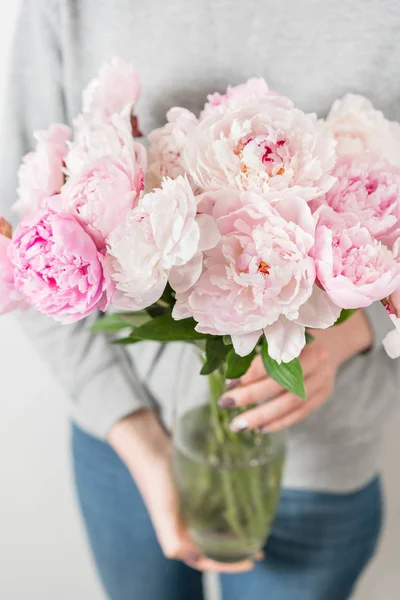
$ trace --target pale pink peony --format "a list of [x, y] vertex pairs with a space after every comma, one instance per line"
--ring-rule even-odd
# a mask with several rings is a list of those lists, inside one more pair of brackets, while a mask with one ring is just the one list
[[53, 199], [51, 206], [63, 213], [73, 215], [95, 242], [99, 250], [105, 249], [106, 240], [109, 235], [125, 217], [130, 209], [134, 208], [138, 201], [144, 185], [144, 174], [140, 165], [132, 163], [132, 169], [127, 168], [125, 163], [114, 159], [111, 155], [96, 160], [85, 170], [78, 175], [71, 177], [62, 189], [61, 195]]
[[353, 218], [349, 223], [346, 215], [336, 213], [328, 207], [322, 207], [318, 212], [318, 224], [316, 232], [315, 255], [315, 261], [318, 280], [333, 302], [347, 309], [365, 307], [390, 295], [400, 285], [400, 266], [396, 261], [392, 252], [383, 244], [371, 236], [367, 228], [358, 223], [354, 224]]
[[62, 124], [54, 124], [48, 130], [35, 132], [34, 136], [37, 140], [36, 149], [25, 156], [18, 172], [18, 188], [17, 192], [18, 198], [13, 207], [21, 219], [24, 215], [42, 208], [47, 198], [52, 195], [59, 193], [64, 182], [64, 162], [67, 151], [67, 141], [71, 133], [69, 127]]
[[310, 200], [321, 195], [330, 189], [335, 180], [331, 174], [335, 159], [335, 143], [331, 135], [314, 114], [306, 114], [295, 108], [289, 99], [275, 94], [269, 94], [235, 109], [228, 108], [222, 113], [215, 111], [199, 123], [189, 138], [185, 150], [186, 169], [191, 175], [195, 184], [203, 191], [231, 188], [243, 191], [252, 191], [262, 194], [272, 190], [284, 190], [290, 187], [299, 186], [307, 190], [307, 198]]
[[264, 98], [267, 94], [274, 94], [274, 92], [270, 91], [267, 84], [262, 77], [249, 79], [246, 83], [233, 86], [229, 86], [224, 94], [216, 92], [207, 96], [207, 102], [200, 116], [201, 120], [205, 118], [214, 112], [223, 112], [228, 108], [234, 109], [252, 101]]
[[15, 288], [14, 277], [14, 267], [12, 263], [10, 255], [11, 243], [11, 226], [0, 216], [0, 314], [4, 314], [19, 308], [22, 309], [26, 308], [26, 303], [21, 293]]
[[384, 158], [394, 165], [400, 165], [400, 124], [386, 119], [381, 111], [376, 110], [370, 101], [360, 95], [348, 94], [334, 102], [326, 120], [327, 127], [333, 134], [337, 142], [337, 152], [339, 156], [351, 154], [358, 154], [369, 152]]
[[339, 213], [346, 215], [346, 220], [355, 224], [359, 222], [368, 229], [373, 236], [391, 248], [396, 240], [400, 235], [400, 168], [392, 165], [386, 160], [370, 154], [361, 154], [353, 156], [348, 155], [339, 158], [333, 173], [337, 177], [337, 181], [323, 199], [312, 204], [313, 209], [317, 204], [326, 204]]
[[167, 114], [167, 124], [160, 128], [154, 130], [147, 136], [150, 144], [149, 151], [149, 168], [146, 177], [151, 188], [160, 186], [163, 177], [169, 177], [173, 179], [185, 174], [185, 166], [183, 160], [183, 155], [184, 149], [187, 143], [188, 136], [193, 132], [198, 122], [196, 116], [186, 109], [175, 107], [170, 110]]
[[[217, 246], [206, 252], [202, 274], [193, 287], [184, 293], [178, 293], [173, 315], [177, 319], [192, 317], [198, 322], [196, 329], [200, 332], [215, 335], [231, 335], [236, 352], [242, 356], [250, 353], [263, 332], [268, 340], [270, 355], [280, 362], [287, 362], [298, 356], [305, 343], [305, 326], [327, 326], [333, 323], [341, 309], [335, 308], [332, 315], [327, 317], [327, 306], [332, 313], [332, 304], [320, 290], [314, 291], [315, 272], [313, 259], [310, 254], [314, 244], [315, 221], [307, 204], [307, 200], [301, 196], [301, 189], [289, 190], [279, 193], [271, 192], [263, 197], [251, 192], [224, 190], [215, 193], [213, 212], [221, 238]], [[303, 315], [301, 311], [308, 300], [313, 304]]]
[[136, 71], [133, 65], [119, 58], [114, 58], [108, 63], [104, 65], [100, 71], [99, 76], [91, 81], [83, 93], [83, 111], [86, 113], [97, 113], [106, 118], [118, 113], [128, 116], [132, 113], [133, 109], [139, 98], [141, 89], [140, 82]]
[[82, 319], [97, 308], [105, 310], [107, 303], [107, 293], [109, 289], [109, 282], [104, 278], [103, 265], [104, 258], [97, 250], [93, 241], [74, 218], [47, 210], [34, 213], [21, 222], [15, 232], [11, 247], [11, 258], [14, 265], [14, 276], [16, 289], [22, 293], [30, 304], [38, 311], [64, 323], [69, 323]]
[[145, 308], [158, 300], [162, 294], [168, 281], [177, 290], [185, 290], [193, 284], [200, 274], [202, 265], [202, 250], [214, 245], [219, 238], [211, 217], [204, 215], [196, 216], [197, 208], [196, 199], [186, 178], [180, 176], [175, 180], [165, 179], [161, 188], [143, 196], [134, 210], [130, 211], [124, 221], [110, 235], [108, 241], [107, 271], [115, 282], [116, 288], [112, 301], [114, 308], [136, 310]]
[[68, 176], [77, 175], [89, 167], [98, 159], [108, 156], [123, 163], [128, 171], [135, 173], [145, 172], [147, 165], [146, 151], [143, 145], [133, 139], [129, 121], [116, 114], [107, 119], [96, 116], [85, 117], [81, 115], [74, 123], [75, 141], [69, 144], [69, 152], [65, 159]]

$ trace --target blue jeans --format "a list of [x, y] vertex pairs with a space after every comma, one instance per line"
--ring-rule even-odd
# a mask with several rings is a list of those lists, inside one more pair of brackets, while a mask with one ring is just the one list
[[[223, 600], [348, 600], [359, 576], [373, 554], [379, 537], [382, 513], [380, 482], [378, 478], [361, 490], [350, 494], [331, 494], [287, 489], [283, 491], [273, 529], [265, 548], [266, 559], [257, 565], [253, 571], [243, 574], [221, 576]], [[201, 574], [180, 562], [164, 558], [142, 499], [127, 469], [110, 447], [74, 426], [72, 436], [75, 477], [79, 500], [91, 547], [102, 582], [111, 600], [203, 600]]]

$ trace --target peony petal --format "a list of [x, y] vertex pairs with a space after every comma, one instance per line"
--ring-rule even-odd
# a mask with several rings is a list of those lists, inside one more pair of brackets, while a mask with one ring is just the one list
[[108, 63], [103, 66], [97, 78], [92, 80], [83, 92], [83, 108], [86, 113], [98, 112], [103, 116], [107, 117], [114, 113], [121, 113], [125, 112], [129, 116], [140, 95], [141, 88], [139, 79], [136, 71], [133, 65], [124, 61], [120, 58], [115, 57]]
[[279, 363], [283, 362], [287, 363], [299, 356], [306, 342], [305, 337], [305, 330], [304, 326], [295, 323], [281, 316], [275, 323], [265, 328], [264, 333], [268, 343], [269, 355]]
[[342, 309], [331, 300], [326, 292], [315, 285], [311, 296], [307, 302], [301, 306], [299, 313], [299, 317], [296, 321], [296, 323], [305, 327], [315, 328], [319, 328], [323, 329], [332, 326], [336, 321], [340, 315]]
[[186, 291], [195, 284], [201, 275], [203, 258], [202, 252], [197, 252], [190, 261], [188, 261], [185, 265], [177, 267], [173, 267], [170, 272], [169, 278], [169, 282], [172, 288], [177, 292], [182, 293]]
[[386, 336], [383, 341], [383, 345], [387, 354], [392, 359], [400, 357], [400, 318], [391, 315], [391, 319], [395, 325], [395, 329], [389, 332]]
[[247, 334], [241, 335], [232, 335], [231, 337], [234, 348], [236, 353], [240, 356], [246, 356], [252, 352], [257, 343], [259, 339], [261, 334], [260, 330]]
[[206, 214], [201, 214], [196, 217], [196, 222], [199, 228], [200, 232], [200, 238], [198, 246], [198, 249], [202, 251], [211, 249], [215, 247], [219, 241], [221, 236], [220, 235], [214, 218]]

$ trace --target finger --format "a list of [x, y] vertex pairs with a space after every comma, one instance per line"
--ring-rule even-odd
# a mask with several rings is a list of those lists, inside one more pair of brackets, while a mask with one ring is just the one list
[[288, 393], [284, 393], [277, 398], [250, 410], [247, 411], [233, 419], [229, 427], [235, 432], [238, 432], [251, 429], [257, 429], [262, 428], [270, 422], [279, 418], [294, 410], [301, 405], [305, 401], [292, 394]]
[[241, 377], [239, 381], [240, 385], [246, 385], [253, 382], [257, 381], [266, 377], [267, 375], [261, 356], [257, 355], [253, 360], [249, 368], [245, 374]]
[[254, 429], [266, 427], [271, 422], [284, 417], [288, 414], [310, 403], [310, 399], [321, 387], [321, 376], [317, 373], [305, 379], [305, 387], [307, 395], [307, 401], [288, 392], [283, 393], [274, 399], [244, 413], [236, 417], [231, 424], [231, 429], [236, 432], [248, 429]]
[[329, 354], [327, 350], [320, 344], [314, 343], [316, 342], [312, 342], [305, 346], [300, 356], [300, 360], [304, 376], [310, 375], [317, 370], [320, 370], [322, 365], [329, 361]]
[[302, 406], [278, 419], [271, 422], [264, 429], [266, 433], [276, 432], [292, 426], [304, 419], [325, 399], [325, 392], [322, 387], [319, 392], [315, 393], [314, 397], [308, 402], [307, 402]]
[[267, 400], [274, 398], [282, 393], [282, 387], [277, 382], [270, 378], [264, 377], [264, 378], [251, 384], [234, 388], [225, 393], [221, 398], [218, 405], [222, 408], [229, 408], [245, 406], [252, 404], [258, 404]]

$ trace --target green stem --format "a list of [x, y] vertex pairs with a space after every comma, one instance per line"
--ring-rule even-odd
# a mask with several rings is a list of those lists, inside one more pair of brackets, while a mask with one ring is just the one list
[[[210, 421], [212, 432], [210, 439], [209, 453], [210, 459], [222, 461], [221, 475], [224, 498], [226, 508], [225, 517], [235, 535], [245, 538], [250, 534], [257, 534], [263, 526], [265, 511], [263, 493], [263, 483], [260, 479], [258, 470], [250, 466], [251, 455], [248, 457], [249, 461], [248, 468], [241, 471], [230, 472], [229, 466], [237, 462], [246, 462], [246, 455], [253, 452], [256, 437], [261, 435], [257, 432], [247, 432], [243, 434], [233, 432], [229, 427], [232, 417], [232, 413], [219, 407], [218, 403], [221, 396], [225, 391], [225, 370], [221, 368], [208, 375], [210, 402]], [[245, 445], [243, 435], [252, 436]]]
[[225, 389], [225, 376], [222, 369], [215, 371], [208, 376], [210, 397], [210, 407], [211, 425], [213, 430], [214, 436], [212, 436], [216, 442], [216, 447], [213, 446], [213, 452], [223, 463], [221, 470], [221, 474], [226, 506], [225, 516], [232, 529], [237, 535], [241, 536], [245, 534], [242, 529], [240, 521], [240, 515], [238, 512], [238, 506], [234, 491], [235, 487], [234, 482], [228, 469], [230, 458], [226, 446], [227, 438], [231, 432], [224, 422], [225, 420], [225, 415], [218, 405], [219, 400]]
[[222, 445], [225, 440], [225, 432], [220, 417], [220, 409], [218, 403], [225, 387], [225, 382], [223, 374], [218, 371], [215, 371], [208, 376], [210, 399], [210, 406], [211, 422], [214, 433], [218, 443]]

